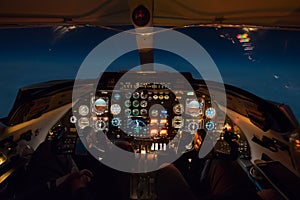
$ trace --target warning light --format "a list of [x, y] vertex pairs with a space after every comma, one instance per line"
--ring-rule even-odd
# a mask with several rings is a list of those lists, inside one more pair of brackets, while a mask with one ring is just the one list
[[244, 39], [248, 38], [248, 34], [246, 33], [242, 34], [238, 34], [237, 37], [239, 39]]
[[250, 42], [250, 38], [246, 38], [244, 39], [240, 39], [239, 42], [242, 43], [246, 43]]
[[149, 11], [145, 6], [141, 5], [134, 9], [134, 10], [132, 14], [132, 19], [135, 25], [138, 26], [144, 26], [148, 24], [150, 20], [150, 13]]
[[162, 131], [161, 129], [159, 133], [161, 137], [165, 137], [169, 134], [168, 133], [166, 129], [162, 129]]

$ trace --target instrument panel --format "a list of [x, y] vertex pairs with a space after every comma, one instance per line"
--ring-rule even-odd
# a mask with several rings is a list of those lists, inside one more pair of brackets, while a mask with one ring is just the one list
[[[203, 129], [208, 132], [216, 136], [214, 150], [218, 154], [230, 154], [231, 148], [224, 139], [224, 130], [230, 131], [238, 136], [239, 150], [240, 156], [249, 160], [251, 154], [248, 143], [242, 131], [227, 117], [225, 119], [218, 116], [223, 114], [216, 103], [211, 101], [210, 97], [204, 94], [200, 87], [193, 90], [174, 89], [170, 90], [167, 84], [151, 83], [127, 83], [119, 89], [113, 87], [104, 89], [100, 88], [96, 90], [95, 94], [90, 94], [79, 100], [72, 108], [49, 132], [49, 139], [56, 135], [60, 135], [64, 126], [64, 135], [70, 135], [59, 145], [58, 152], [65, 153], [72, 153], [80, 152], [76, 146], [80, 141], [78, 137], [84, 138], [86, 144], [85, 148], [98, 148], [100, 152], [104, 151], [106, 142], [116, 144], [120, 141], [125, 141], [129, 143], [135, 153], [150, 153], [174, 151], [180, 153], [191, 150], [193, 147], [192, 143], [195, 134], [199, 129]], [[98, 136], [105, 134], [106, 141]]]
[[127, 83], [119, 89], [107, 90], [98, 89], [95, 95], [90, 95], [89, 98], [80, 100], [73, 109], [74, 114], [69, 120], [83, 131], [87, 127], [92, 128], [98, 134], [104, 133], [110, 141], [123, 140], [131, 142], [136, 152], [144, 151], [148, 152], [160, 150], [166, 150], [178, 133], [188, 135], [191, 139], [198, 129], [204, 129], [208, 131], [212, 131], [218, 134], [223, 130], [224, 122], [218, 121], [216, 117], [219, 111], [216, 110], [216, 106], [212, 106], [210, 98], [197, 92], [177, 89], [170, 90], [165, 84], [153, 83]]

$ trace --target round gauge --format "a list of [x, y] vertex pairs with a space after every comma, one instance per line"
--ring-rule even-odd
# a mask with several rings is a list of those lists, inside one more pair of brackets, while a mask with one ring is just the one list
[[120, 100], [121, 96], [119, 93], [114, 93], [113, 97], [115, 101], [116, 99], [116, 101]]
[[141, 92], [141, 95], [140, 95], [142, 99], [146, 99], [148, 96], [147, 92]]
[[96, 130], [100, 131], [98, 130], [104, 130], [106, 128], [106, 124], [105, 121], [101, 120], [97, 120], [94, 125]]
[[192, 133], [190, 134], [194, 134], [199, 128], [199, 123], [195, 121], [193, 121], [188, 124], [188, 130]]
[[80, 105], [78, 109], [78, 111], [81, 116], [85, 116], [88, 115], [89, 111], [89, 109], [87, 105]]
[[186, 105], [186, 107], [187, 111], [186, 109], [187, 114], [189, 114], [194, 117], [198, 117], [200, 114], [200, 105], [198, 101], [196, 100], [190, 100], [192, 101], [188, 101]]
[[126, 116], [129, 116], [131, 114], [131, 110], [129, 109], [125, 109], [124, 113], [125, 113]]
[[205, 126], [207, 130], [209, 130], [210, 131], [215, 129], [215, 123], [211, 121], [207, 121], [209, 122], [206, 122]]
[[139, 105], [139, 101], [138, 100], [134, 100], [132, 104], [134, 107], [138, 107]]
[[128, 91], [125, 95], [125, 96], [128, 100], [131, 96], [131, 93], [129, 92]]
[[116, 115], [120, 114], [121, 110], [121, 106], [118, 104], [113, 104], [112, 106], [111, 104], [110, 112], [111, 110], [111, 114]]
[[179, 115], [183, 113], [184, 112], [184, 108], [182, 104], [176, 104], [175, 106], [174, 104], [173, 110], [175, 114]]
[[184, 124], [183, 120], [181, 116], [175, 116], [172, 121], [172, 126], [175, 128], [182, 128]]
[[147, 114], [147, 110], [145, 109], [141, 109], [141, 111], [140, 112], [142, 116], [148, 115]]
[[130, 107], [131, 105], [131, 101], [130, 100], [126, 100], [124, 103], [125, 107]]
[[133, 95], [132, 95], [134, 99], [138, 99], [139, 97], [139, 92], [134, 92]]
[[205, 114], [207, 118], [211, 118], [215, 117], [216, 113], [216, 110], [214, 108], [210, 107], [206, 109]]
[[106, 111], [107, 110], [107, 106], [108, 106], [106, 101], [104, 99], [101, 98], [97, 99], [94, 103], [94, 107], [96, 112], [98, 112], [102, 113]]
[[71, 116], [70, 118], [70, 122], [74, 124], [77, 122], [77, 118], [75, 116]]
[[88, 126], [89, 126], [90, 122], [89, 124], [89, 119], [87, 117], [83, 117], [79, 119], [78, 122], [78, 126], [82, 129], [83, 129]]
[[120, 124], [120, 119], [118, 118], [113, 118], [111, 121], [112, 126], [119, 126]]
[[159, 115], [159, 111], [156, 109], [152, 109], [151, 112], [151, 116], [156, 117]]
[[132, 113], [134, 116], [138, 116], [139, 114], [139, 110], [138, 109], [134, 109], [133, 108]]
[[147, 101], [143, 100], [140, 102], [141, 107], [147, 107]]

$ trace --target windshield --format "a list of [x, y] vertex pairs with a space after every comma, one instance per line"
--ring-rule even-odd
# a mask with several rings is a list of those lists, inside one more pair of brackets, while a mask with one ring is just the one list
[[[247, 29], [204, 27], [187, 27], [174, 29], [185, 34], [197, 41], [209, 53], [219, 70], [224, 82], [250, 92], [265, 99], [289, 105], [300, 122], [300, 106], [298, 102], [300, 95], [299, 67], [300, 59], [298, 55], [300, 42], [299, 31], [293, 30], [276, 30], [245, 28]], [[19, 89], [32, 84], [53, 80], [75, 79], [78, 70], [84, 60], [91, 50], [100, 43], [111, 36], [129, 27], [106, 28], [92, 27], [59, 26], [61, 27], [29, 28], [16, 28], [0, 29], [0, 50], [1, 58], [0, 63], [1, 71], [0, 76], [1, 88], [0, 117], [6, 117], [11, 109]], [[195, 78], [201, 78], [186, 60], [171, 53], [160, 50], [154, 50], [154, 61], [171, 67], [182, 72], [190, 71]], [[120, 57], [110, 65], [109, 71], [127, 70], [139, 65], [138, 51], [133, 51]]]

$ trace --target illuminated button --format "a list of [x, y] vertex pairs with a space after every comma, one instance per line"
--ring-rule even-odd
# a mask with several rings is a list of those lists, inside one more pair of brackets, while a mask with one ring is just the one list
[[153, 95], [153, 99], [157, 100], [158, 99], [158, 95]]
[[80, 115], [84, 116], [88, 115], [89, 111], [89, 109], [87, 105], [80, 105], [78, 111]]
[[166, 129], [162, 129], [162, 131], [161, 129], [159, 133], [161, 137], [165, 137], [169, 134], [168, 133]]
[[151, 119], [150, 123], [151, 125], [158, 124], [158, 119]]
[[165, 95], [164, 98], [164, 99], [168, 100], [169, 99], [169, 95]]
[[137, 109], [133, 109], [132, 112], [133, 115], [135, 116], [139, 115], [139, 110]]
[[139, 105], [139, 101], [138, 100], [134, 100], [132, 104], [134, 107], [138, 107]]
[[124, 103], [125, 107], [130, 107], [131, 105], [131, 101], [130, 100], [126, 100]]
[[163, 95], [159, 95], [159, 99], [161, 100], [165, 97]]
[[161, 119], [160, 122], [160, 124], [167, 124], [167, 119]]
[[151, 129], [150, 131], [150, 135], [153, 136], [157, 136], [158, 132], [158, 130], [156, 129]]

